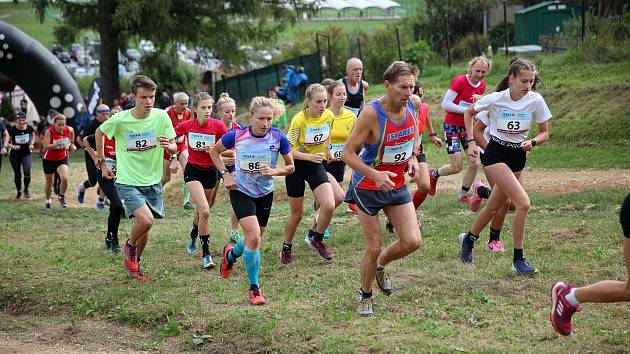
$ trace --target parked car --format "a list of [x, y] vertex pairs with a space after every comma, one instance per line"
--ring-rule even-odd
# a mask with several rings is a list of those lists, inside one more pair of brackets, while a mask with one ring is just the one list
[[57, 57], [63, 63], [69, 63], [71, 60], [69, 54], [65, 52], [60, 52]]
[[126, 51], [126, 54], [128, 58], [134, 61], [138, 61], [141, 59], [142, 55], [137, 49], [132, 48], [128, 48]]
[[139, 64], [137, 61], [130, 61], [127, 66], [128, 71], [130, 74], [134, 74], [138, 72], [139, 70], [140, 65]]
[[59, 44], [54, 44], [51, 49], [52, 54], [56, 56], [60, 55], [58, 54], [64, 51], [63, 47]]

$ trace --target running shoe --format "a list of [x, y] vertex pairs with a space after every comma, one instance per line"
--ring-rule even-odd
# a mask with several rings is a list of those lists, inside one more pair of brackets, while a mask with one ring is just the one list
[[[280, 256], [281, 262], [283, 265], [287, 265], [293, 262], [292, 253], [292, 251], [290, 250], [285, 250], [284, 247], [281, 251]], [[309, 240], [309, 244], [310, 246], [310, 242]]]
[[140, 267], [139, 263], [136, 271], [129, 271], [129, 274], [134, 278], [140, 281], [145, 281], [146, 279], [146, 278]]
[[202, 261], [202, 267], [207, 270], [214, 269], [215, 265], [210, 254], [206, 254], [208, 255], [203, 256]]
[[248, 292], [250, 300], [250, 304], [255, 305], [261, 305], [265, 304], [266, 301], [259, 287], [253, 284], [250, 288], [249, 292]]
[[384, 294], [388, 296], [392, 294], [392, 290], [393, 291], [391, 282], [389, 278], [385, 272], [385, 268], [383, 267], [378, 267], [376, 270], [376, 281], [379, 288]]
[[27, 199], [30, 199], [30, 194], [29, 192], [25, 190], [23, 193], [23, 197]]
[[552, 303], [550, 315], [550, 320], [554, 329], [558, 334], [566, 336], [571, 334], [572, 326], [571, 318], [574, 313], [580, 310], [580, 307], [571, 305], [566, 299], [566, 295], [570, 293], [572, 287], [562, 282], [557, 282], [552, 288]]
[[124, 264], [130, 273], [136, 272], [138, 269], [138, 261], [136, 255], [136, 247], [129, 244], [128, 239], [125, 243], [124, 248]]
[[483, 186], [482, 182], [478, 180], [474, 183], [472, 187], [473, 191], [473, 195], [470, 201], [469, 205], [472, 212], [476, 212], [480, 209], [482, 202], [482, 198], [478, 195], [477, 190], [479, 187]]
[[358, 215], [359, 210], [356, 204], [350, 203], [347, 206], [346, 212], [353, 213]]
[[194, 207], [191, 202], [187, 202], [183, 205], [183, 209], [186, 210], [193, 210], [194, 208]]
[[21, 192], [17, 192], [16, 198], [14, 199], [19, 200], [24, 199], [22, 198], [22, 194]]
[[197, 249], [197, 237], [190, 237], [189, 243], [187, 247], [187, 251], [189, 255], [192, 255], [196, 253]]
[[230, 235], [230, 239], [229, 240], [230, 243], [234, 244], [238, 243], [239, 240], [243, 238], [243, 236], [237, 231], [232, 231]]
[[78, 187], [77, 191], [76, 193], [78, 202], [82, 204], [84, 203], [85, 192], [85, 188], [82, 182]]
[[328, 229], [330, 228], [326, 228], [324, 233], [323, 236], [323, 240], [328, 240], [331, 236], [332, 234], [330, 230]]
[[67, 208], [68, 205], [65, 199], [65, 196], [63, 195], [59, 195], [59, 201], [60, 205], [64, 208]]
[[387, 217], [385, 220], [385, 228], [387, 232], [391, 234], [395, 234], [396, 232], [394, 227], [390, 220]]
[[95, 206], [98, 211], [105, 211], [105, 205], [104, 201], [98, 200], [97, 201]]
[[436, 193], [436, 188], [438, 180], [438, 178], [435, 178], [433, 175], [433, 171], [435, 171], [435, 169], [431, 169], [429, 172], [430, 176], [430, 188], [428, 193], [429, 195], [434, 196]]
[[111, 250], [112, 248], [112, 241], [111, 239], [106, 237], [102, 245], [104, 249]]
[[505, 250], [504, 244], [499, 240], [492, 240], [494, 241], [490, 241], [486, 246], [486, 249], [490, 252], [494, 253], [499, 252], [504, 252]]
[[118, 239], [116, 238], [111, 241], [111, 251], [115, 254], [117, 254], [121, 252], [121, 249], [118, 242]]
[[357, 307], [357, 311], [360, 316], [366, 317], [373, 316], [373, 302], [371, 297], [369, 298], [364, 298], [360, 293], [359, 298], [359, 303]]
[[323, 241], [318, 241], [314, 239], [310, 240], [309, 241], [308, 236], [305, 240], [310, 248], [320, 257], [325, 260], [330, 260], [334, 257], [332, 253], [327, 247]]
[[467, 242], [464, 242], [466, 237], [467, 233], [461, 233], [458, 237], [459, 241], [461, 245], [460, 260], [464, 263], [471, 264], [473, 263], [473, 259], [472, 252], [474, 247], [474, 243], [469, 245]]
[[469, 204], [469, 198], [467, 194], [463, 195], [459, 195], [458, 193], [458, 198], [457, 196], [458, 201], [462, 203]]
[[527, 262], [525, 258], [519, 260], [513, 261], [511, 269], [512, 271], [517, 273], [520, 275], [530, 275], [534, 274], [538, 272], [538, 270], [533, 267]]
[[233, 244], [229, 243], [224, 247], [223, 252], [223, 256], [222, 261], [220, 267], [220, 273], [222, 278], [228, 278], [231, 274], [233, 270], [233, 263], [228, 260], [227, 255], [229, 251], [233, 248]]
[[51, 207], [51, 201], [52, 203], [51, 199], [46, 199], [45, 202], [45, 207], [46, 209], [50, 209]]

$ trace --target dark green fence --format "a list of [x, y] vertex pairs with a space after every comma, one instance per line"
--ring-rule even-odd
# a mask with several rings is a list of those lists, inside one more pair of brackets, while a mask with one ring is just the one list
[[308, 83], [319, 82], [322, 80], [319, 55], [315, 53], [294, 58], [259, 69], [242, 74], [234, 76], [215, 82], [214, 92], [217, 97], [221, 92], [226, 92], [237, 101], [241, 102], [245, 102], [256, 96], [266, 96], [268, 88], [278, 85], [284, 75], [282, 68], [283, 64], [304, 67], [304, 72], [308, 77]]

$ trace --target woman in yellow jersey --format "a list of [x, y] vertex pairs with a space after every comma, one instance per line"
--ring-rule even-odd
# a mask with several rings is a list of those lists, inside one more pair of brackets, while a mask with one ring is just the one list
[[316, 226], [309, 230], [306, 240], [310, 248], [322, 258], [328, 260], [332, 259], [332, 253], [323, 242], [323, 235], [331, 220], [335, 207], [335, 199], [333, 190], [322, 162], [327, 159], [328, 152], [327, 148], [330, 143], [330, 128], [333, 117], [332, 112], [326, 110], [328, 97], [325, 87], [319, 84], [312, 84], [306, 89], [303, 110], [293, 117], [287, 134], [295, 161], [295, 172], [285, 177], [288, 199], [291, 213], [285, 225], [285, 238], [281, 254], [282, 265], [292, 263], [292, 241], [296, 230], [302, 218], [304, 210], [304, 200], [305, 182], [308, 183], [319, 205], [319, 214]]
[[[344, 193], [341, 186], [344, 179], [345, 168], [345, 164], [341, 159], [341, 155], [344, 145], [354, 126], [356, 119], [355, 113], [343, 107], [347, 100], [347, 94], [345, 86], [342, 82], [334, 81], [327, 86], [329, 98], [329, 106], [328, 110], [332, 112], [334, 116], [331, 126], [331, 143], [329, 147], [328, 161], [324, 162], [324, 166], [329, 175], [335, 194], [335, 201], [339, 199], [343, 200]], [[358, 210], [355, 204], [348, 204], [348, 211], [356, 214]], [[337, 183], [332, 183], [333, 178]]]

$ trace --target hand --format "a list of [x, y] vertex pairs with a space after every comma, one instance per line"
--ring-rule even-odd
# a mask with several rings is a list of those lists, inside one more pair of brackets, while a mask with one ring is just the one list
[[533, 147], [531, 143], [531, 140], [526, 140], [521, 143], [521, 148], [525, 151], [531, 151]]
[[327, 150], [327, 161], [332, 162], [330, 161], [335, 161], [334, 157], [331, 151], [329, 150]]
[[323, 159], [323, 153], [317, 153], [315, 154], [310, 154], [310, 161], [316, 163], [322, 163]]
[[392, 190], [395, 185], [393, 181], [390, 178], [396, 177], [398, 175], [396, 173], [389, 171], [375, 171], [376, 173], [372, 179], [377, 187], [383, 191], [387, 192]]
[[233, 157], [222, 157], [222, 161], [223, 161], [225, 166], [234, 166], [235, 162], [235, 158]]
[[72, 144], [70, 144], [69, 147], [70, 151], [76, 151], [77, 149], [76, 145]]
[[108, 164], [103, 162], [99, 167], [100, 167], [102, 176], [104, 179], [111, 180], [115, 178], [115, 174], [114, 173], [111, 169]]
[[213, 145], [209, 144], [210, 145], [204, 145], [204, 151], [209, 154], [210, 154], [210, 153], [212, 149]]
[[177, 174], [177, 173], [179, 169], [179, 163], [176, 157], [175, 159], [171, 160], [169, 166], [169, 168], [172, 174]]
[[479, 154], [479, 152], [477, 148], [476, 142], [472, 141], [469, 141], [468, 144], [469, 146], [467, 150], [467, 155], [468, 153], [469, 158], [474, 159], [478, 158]]
[[265, 164], [261, 164], [259, 170], [260, 173], [264, 176], [275, 176], [276, 174], [276, 170]]
[[435, 146], [440, 148], [444, 145], [443, 144], [442, 140], [435, 135], [434, 135], [430, 137], [430, 139]]
[[170, 143], [170, 141], [167, 137], [163, 136], [158, 136], [157, 138], [157, 142], [158, 140], [160, 146], [165, 149], [169, 147]]
[[30, 145], [29, 146], [29, 151], [32, 153], [34, 150], [34, 145], [32, 144]]
[[419, 171], [419, 164], [417, 160], [417, 157], [413, 157], [412, 155], [412, 157], [408, 162], [408, 166], [407, 173], [408, 173], [410, 177], [414, 178]]
[[0, 150], [0, 154], [5, 155], [7, 154], [7, 149], [3, 146]]
[[224, 186], [229, 190], [235, 190], [236, 188], [236, 184], [234, 178], [234, 174], [232, 173], [226, 173], [223, 177], [224, 182]]

